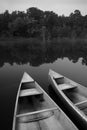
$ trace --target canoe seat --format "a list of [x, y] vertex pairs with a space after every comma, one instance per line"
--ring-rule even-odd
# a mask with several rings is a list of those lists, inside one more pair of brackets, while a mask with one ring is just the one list
[[27, 115], [26, 117], [26, 115], [18, 118], [18, 121], [22, 123], [26, 123], [33, 122], [40, 120], [42, 120], [50, 117], [54, 114], [53, 111], [46, 111], [46, 112], [34, 114], [32, 115]]
[[54, 111], [52, 110], [57, 110], [59, 108], [55, 107], [52, 107], [54, 108], [50, 108], [37, 111], [25, 113], [16, 115], [16, 117], [21, 117], [34, 115], [37, 114], [35, 115], [40, 114], [45, 112]]
[[37, 95], [43, 94], [44, 93], [40, 91], [35, 88], [31, 89], [27, 89], [23, 90], [20, 91], [20, 97], [28, 96]]
[[70, 84], [65, 83], [63, 84], [58, 85], [58, 89], [60, 87], [61, 90], [71, 89], [72, 88], [76, 88], [77, 86]]

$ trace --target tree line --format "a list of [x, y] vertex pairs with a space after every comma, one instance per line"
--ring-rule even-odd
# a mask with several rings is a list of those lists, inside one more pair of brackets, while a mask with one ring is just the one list
[[72, 38], [79, 38], [77, 37], [83, 38], [87, 38], [87, 15], [83, 16], [79, 10], [76, 10], [68, 16], [63, 16], [65, 15], [59, 16], [55, 12], [51, 11], [44, 11], [39, 9], [35, 7], [31, 7], [26, 10], [26, 12], [22, 11], [14, 11], [11, 13], [7, 10], [3, 13], [0, 14], [0, 37], [35, 37], [41, 38], [44, 37], [48, 39], [55, 38], [67, 37]]

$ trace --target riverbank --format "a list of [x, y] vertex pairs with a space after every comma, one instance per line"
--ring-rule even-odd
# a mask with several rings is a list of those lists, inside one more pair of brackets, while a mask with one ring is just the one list
[[13, 46], [15, 44], [23, 44], [26, 43], [24, 44], [28, 43], [26, 44], [31, 43], [40, 43], [42, 41], [36, 38], [28, 38], [16, 37], [12, 37], [10, 38], [0, 38], [0, 45], [7, 46], [8, 45], [9, 46]]
[[[5, 38], [1, 37], [0, 40], [0, 45], [7, 46], [14, 46], [16, 44], [20, 44], [18, 45], [23, 44], [44, 44], [43, 40], [42, 40], [38, 38], [30, 38], [16, 37]], [[51, 44], [55, 43], [53, 44], [62, 43], [70, 43], [74, 44], [79, 43], [84, 43], [82, 42], [87, 43], [87, 38], [83, 39], [84, 38], [53, 38], [55, 39], [47, 40], [45, 41], [45, 45], [47, 43]]]

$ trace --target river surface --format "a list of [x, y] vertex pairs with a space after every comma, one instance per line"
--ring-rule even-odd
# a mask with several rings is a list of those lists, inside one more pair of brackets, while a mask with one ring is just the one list
[[4, 130], [11, 130], [12, 128], [12, 124], [14, 109], [16, 96], [20, 81], [22, 77], [24, 72], [26, 72], [32, 76], [42, 87], [50, 96], [51, 94], [51, 92], [49, 86], [50, 84], [48, 80], [48, 75], [49, 69], [52, 69], [61, 74], [85, 86], [87, 86], [87, 46], [85, 43], [75, 44], [74, 45], [70, 44], [58, 44], [54, 43], [56, 44], [49, 45], [45, 47], [42, 46], [37, 44], [31, 45], [32, 44], [28, 45], [22, 46], [24, 45], [19, 46], [15, 45], [14, 47], [2, 46], [0, 46], [0, 104], [1, 102], [0, 108], [0, 112], [2, 123], [1, 122], [2, 127], [0, 127]]

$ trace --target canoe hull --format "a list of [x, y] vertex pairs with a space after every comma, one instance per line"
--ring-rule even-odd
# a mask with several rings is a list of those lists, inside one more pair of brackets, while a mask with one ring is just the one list
[[59, 99], [61, 109], [65, 112], [74, 123], [79, 129], [82, 129], [87, 130], [87, 120], [84, 119], [77, 111], [74, 106], [71, 105], [71, 102], [70, 104], [68, 99], [67, 101], [66, 99], [63, 95], [63, 94], [61, 90], [58, 91], [58, 89], [55, 84], [53, 80], [52, 74], [51, 76], [49, 73], [49, 80], [51, 84], [51, 86], [55, 92], [58, 97], [58, 101]]
[[[26, 75], [26, 72], [23, 76], [23, 77], [19, 86], [16, 102], [14, 115], [13, 124], [13, 129], [11, 130], [40, 130], [38, 129], [45, 130], [78, 130], [74, 124], [72, 122], [65, 114], [57, 105], [48, 95], [39, 85], [39, 84], [30, 77], [30, 79], [27, 73]], [[26, 94], [25, 87], [28, 90]], [[31, 91], [33, 93], [30, 93]], [[29, 80], [27, 79], [29, 78]], [[38, 90], [38, 94], [37, 92]], [[30, 92], [29, 91], [30, 89]]]

